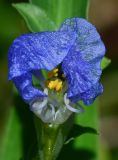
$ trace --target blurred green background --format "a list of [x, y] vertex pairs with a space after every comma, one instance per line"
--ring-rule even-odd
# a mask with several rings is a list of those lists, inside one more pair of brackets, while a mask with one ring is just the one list
[[[100, 99], [100, 108], [99, 108], [101, 136], [101, 141], [103, 144], [103, 155], [105, 150], [110, 151], [109, 153], [108, 160], [118, 160], [118, 0], [90, 0], [90, 3], [88, 13], [88, 18], [97, 28], [101, 35], [107, 49], [107, 53], [106, 56], [110, 58], [112, 61], [111, 65], [104, 71], [102, 78], [102, 82], [104, 86], [104, 92]], [[7, 52], [10, 45], [14, 39], [22, 33], [28, 32], [28, 30], [23, 19], [18, 13], [11, 5], [11, 3], [24, 2], [28, 2], [25, 0], [0, 0], [0, 76], [0, 116], [0, 142], [2, 142], [3, 134], [7, 134], [7, 130], [5, 133], [4, 131], [6, 128], [6, 122], [8, 118], [14, 99], [12, 87], [12, 83], [7, 81], [7, 69], [8, 71], [7, 62]], [[28, 140], [35, 134], [33, 131], [27, 136], [27, 130], [26, 132], [27, 144], [23, 145], [27, 149], [28, 144]], [[24, 125], [24, 129], [29, 128], [33, 121], [28, 119]], [[22, 112], [30, 114], [26, 106], [24, 109], [20, 109], [18, 106], [19, 114]], [[23, 106], [24, 104], [21, 99], [16, 103], [20, 102]], [[25, 116], [22, 115], [20, 120], [23, 120]], [[11, 132], [11, 137], [8, 138], [14, 138]], [[16, 137], [17, 135], [17, 131], [20, 127], [16, 131]]]

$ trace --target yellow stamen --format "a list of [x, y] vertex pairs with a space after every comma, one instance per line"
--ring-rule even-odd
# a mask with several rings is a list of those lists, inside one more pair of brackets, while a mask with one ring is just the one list
[[56, 73], [60, 70], [57, 68], [56, 68], [52, 71], [55, 73]]
[[63, 85], [62, 81], [58, 79], [50, 81], [49, 80], [48, 87], [50, 89], [55, 89], [56, 91], [60, 91], [62, 89], [62, 85]]
[[57, 77], [58, 75], [58, 73], [57, 73], [53, 76]]
[[50, 89], [54, 89], [54, 82], [52, 81], [50, 81], [48, 85], [49, 90]]
[[55, 68], [55, 69], [49, 72], [48, 73], [48, 78], [53, 78], [51, 77], [56, 76], [57, 78], [58, 74], [57, 72], [60, 70], [57, 68]]
[[55, 89], [57, 90], [55, 91], [60, 91], [62, 88], [62, 81], [58, 82], [58, 83]]

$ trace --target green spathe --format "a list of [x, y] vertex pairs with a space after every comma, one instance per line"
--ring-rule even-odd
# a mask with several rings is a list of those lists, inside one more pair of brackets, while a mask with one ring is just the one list
[[42, 122], [39, 118], [35, 117], [35, 121], [37, 134], [38, 144], [38, 150], [37, 159], [42, 160], [55, 160], [57, 157], [67, 137], [69, 132], [73, 125], [73, 116], [72, 116], [63, 124], [47, 124]]

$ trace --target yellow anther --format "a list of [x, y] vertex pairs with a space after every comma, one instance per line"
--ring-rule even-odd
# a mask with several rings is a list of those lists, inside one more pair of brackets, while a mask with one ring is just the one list
[[58, 75], [58, 73], [54, 74], [55, 77], [59, 76]]
[[[56, 91], [60, 91], [62, 89], [63, 85], [63, 83], [61, 79], [55, 78], [59, 76], [59, 69], [57, 68], [53, 69], [52, 71], [48, 72], [48, 78], [49, 78], [47, 82], [46, 81], [46, 86], [50, 89], [54, 89]], [[64, 74], [62, 74], [63, 79], [64, 78]]]
[[62, 88], [62, 81], [58, 82], [58, 83], [55, 89], [57, 90], [55, 91], [60, 91]]
[[58, 79], [54, 80], [53, 80], [48, 83], [48, 88], [51, 89], [55, 89], [56, 91], [60, 91], [62, 88], [62, 81]]
[[56, 68], [52, 71], [55, 73], [56, 73], [60, 70], [57, 68]]
[[56, 76], [57, 78], [58, 74], [57, 72], [60, 70], [57, 68], [55, 68], [55, 69], [49, 72], [48, 73], [48, 78], [53, 78], [51, 77]]
[[52, 81], [50, 81], [48, 85], [49, 90], [50, 89], [54, 89], [54, 82]]
[[53, 84], [54, 88], [55, 90], [57, 85], [58, 85], [59, 81], [58, 79], [57, 79], [55, 80], [54, 81], [54, 86]]

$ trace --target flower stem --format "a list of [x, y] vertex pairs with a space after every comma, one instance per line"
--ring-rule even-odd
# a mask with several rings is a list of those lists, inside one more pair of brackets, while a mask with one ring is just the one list
[[44, 123], [39, 119], [36, 116], [35, 118], [35, 122], [37, 135], [38, 143], [38, 159], [36, 160], [56, 160], [57, 157], [61, 149], [70, 130], [73, 124], [73, 115], [70, 119], [63, 124], [50, 124]]

